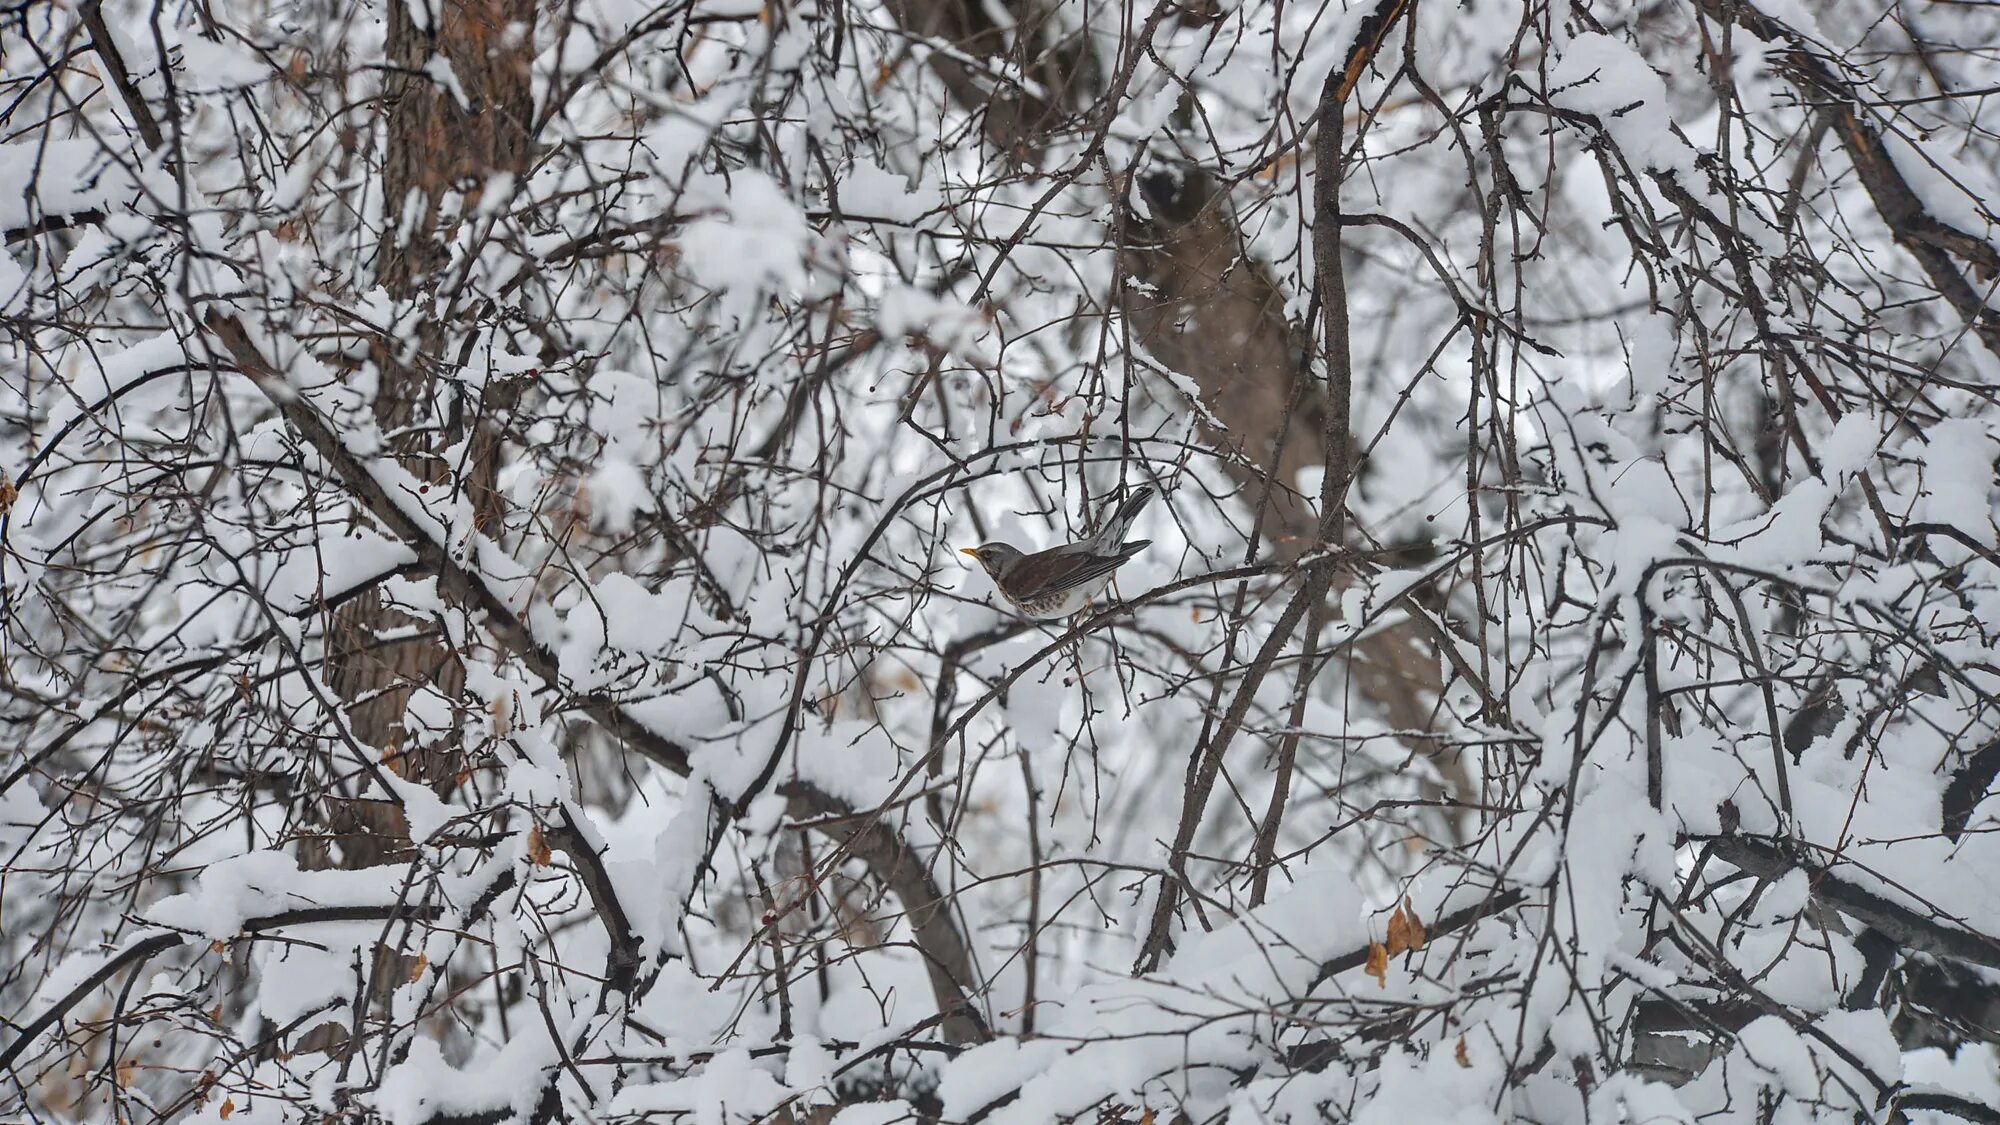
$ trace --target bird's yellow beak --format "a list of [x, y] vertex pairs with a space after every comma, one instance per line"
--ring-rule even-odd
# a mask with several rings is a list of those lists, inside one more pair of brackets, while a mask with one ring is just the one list
[[978, 553], [977, 548], [962, 548], [959, 553], [966, 555], [977, 557]]

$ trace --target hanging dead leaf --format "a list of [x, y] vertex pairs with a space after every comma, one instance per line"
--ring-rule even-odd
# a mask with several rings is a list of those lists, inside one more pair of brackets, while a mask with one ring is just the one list
[[236, 1108], [233, 1099], [225, 1098], [225, 1100], [219, 1108], [219, 1117], [226, 1121], [234, 1112]]
[[221, 1002], [217, 1002], [208, 1014], [211, 1022], [217, 1023], [221, 1023], [223, 1018], [223, 1006]]
[[1383, 944], [1371, 942], [1368, 951], [1365, 973], [1377, 979], [1380, 986], [1386, 989], [1386, 976], [1388, 965], [1388, 951]]
[[0, 515], [7, 514], [18, 497], [18, 491], [11, 478], [4, 471], [0, 471]]
[[1395, 956], [1409, 948], [1408, 933], [1409, 920], [1400, 904], [1392, 914], [1388, 922], [1386, 943], [1386, 956]]
[[116, 1069], [116, 1083], [120, 1089], [129, 1088], [136, 1074], [137, 1064], [131, 1061], [120, 1062]]
[[1466, 1038], [1462, 1034], [1458, 1039], [1454, 1054], [1454, 1058], [1460, 1067], [1470, 1069], [1472, 1065], [1469, 1058]]
[[409, 983], [415, 983], [421, 979], [429, 964], [427, 954], [420, 952], [419, 956], [413, 963], [409, 975]]
[[549, 866], [552, 859], [552, 850], [545, 840], [540, 824], [531, 825], [528, 843], [528, 853], [531, 863], [537, 866]]
[[1427, 943], [1427, 931], [1420, 920], [1408, 898], [1404, 899], [1406, 910], [1406, 938], [1409, 950], [1421, 951]]
[[1140, 1125], [1154, 1125], [1155, 1119], [1154, 1111], [1149, 1106], [1142, 1111], [1142, 1116]]

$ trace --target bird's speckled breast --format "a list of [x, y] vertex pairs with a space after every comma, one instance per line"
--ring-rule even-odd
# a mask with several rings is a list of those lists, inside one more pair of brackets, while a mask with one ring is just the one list
[[1089, 585], [1062, 591], [1027, 601], [1016, 601], [1010, 598], [1013, 605], [1026, 616], [1039, 619], [1056, 619], [1068, 616], [1081, 610], [1108, 587], [1111, 578], [1107, 577]]

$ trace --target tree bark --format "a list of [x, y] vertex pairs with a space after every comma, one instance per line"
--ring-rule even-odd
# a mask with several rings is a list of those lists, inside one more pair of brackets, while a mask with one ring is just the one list
[[[388, 4], [383, 238], [377, 276], [387, 294], [401, 306], [450, 300], [436, 290], [449, 260], [448, 241], [498, 173], [519, 174], [527, 168], [533, 105], [530, 77], [536, 8], [532, 0], [418, 0]], [[395, 608], [375, 589], [335, 609], [329, 631], [326, 680], [345, 706], [347, 723], [357, 741], [380, 752], [383, 766], [444, 796], [457, 787], [465, 770], [464, 667], [424, 622]], [[475, 430], [461, 483], [475, 504], [475, 523], [484, 528], [498, 517], [494, 509], [498, 443], [480, 404], [452, 400], [458, 389], [445, 375], [444, 329], [435, 306], [416, 320], [412, 340], [378, 339], [370, 352], [376, 380], [374, 414], [400, 464], [421, 480], [449, 487], [454, 469], [438, 453]], [[363, 868], [406, 858], [413, 842], [399, 806], [381, 799], [337, 798], [328, 802], [326, 837], [300, 849], [307, 867]], [[396, 983], [408, 979], [410, 959], [382, 946], [377, 948], [370, 1005], [385, 1004]], [[419, 691], [435, 692], [449, 709], [447, 730], [417, 730], [410, 704]], [[329, 1022], [300, 1040], [302, 1049], [340, 1050], [345, 1028]], [[452, 219], [438, 205], [454, 190], [464, 196]]]
[[[383, 174], [386, 227], [377, 275], [390, 298], [409, 305], [433, 299], [457, 220], [443, 218], [438, 205], [450, 191], [464, 194], [457, 215], [471, 213], [496, 174], [520, 174], [528, 166], [533, 100], [530, 79], [536, 7], [532, 0], [445, 0], [429, 5], [397, 2], [388, 6], [386, 131]], [[328, 683], [347, 704], [349, 724], [358, 739], [382, 752], [385, 763], [398, 774], [447, 793], [463, 770], [463, 668], [419, 621], [389, 606], [373, 591], [336, 611], [329, 655]], [[477, 403], [451, 402], [457, 387], [443, 379], [443, 326], [435, 316], [419, 317], [413, 341], [379, 340], [371, 355], [377, 378], [375, 417], [403, 466], [423, 480], [446, 484], [454, 467], [439, 460], [438, 451], [476, 430], [463, 486], [472, 496], [481, 526], [493, 522], [497, 442]], [[408, 828], [391, 805], [354, 800], [329, 812], [340, 866], [362, 867], [385, 861], [408, 847]], [[409, 702], [428, 685], [452, 705], [452, 729], [441, 733], [411, 730]]]

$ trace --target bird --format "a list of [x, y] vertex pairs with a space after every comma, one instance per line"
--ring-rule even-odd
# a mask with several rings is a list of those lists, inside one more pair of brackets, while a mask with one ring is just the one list
[[1157, 492], [1151, 485], [1140, 487], [1117, 506], [1094, 535], [1079, 541], [1028, 554], [1005, 542], [992, 542], [959, 551], [976, 559], [993, 579], [997, 590], [1021, 615], [1038, 620], [1054, 620], [1077, 613], [1107, 587], [1115, 570], [1148, 545], [1151, 540], [1124, 541], [1136, 517]]

